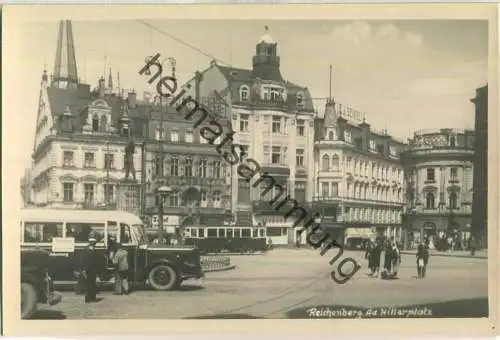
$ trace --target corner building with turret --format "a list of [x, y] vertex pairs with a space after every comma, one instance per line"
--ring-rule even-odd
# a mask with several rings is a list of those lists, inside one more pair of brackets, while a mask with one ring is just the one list
[[[203, 103], [203, 99], [215, 97], [222, 98], [234, 132], [233, 140], [235, 144], [239, 144], [246, 157], [254, 160], [258, 163], [261, 173], [266, 173], [273, 178], [275, 183], [286, 189], [286, 193], [300, 205], [307, 208], [313, 197], [313, 132], [314, 110], [311, 95], [307, 88], [285, 80], [280, 71], [280, 57], [278, 53], [278, 44], [270, 35], [267, 31], [258, 42], [251, 69], [236, 68], [219, 65], [214, 61], [209, 68], [196, 73], [195, 77], [184, 85], [185, 95], [190, 95]], [[234, 223], [238, 225], [266, 225], [268, 238], [275, 244], [294, 244], [298, 241], [305, 244], [305, 240], [297, 240], [298, 235], [293, 226], [293, 218], [285, 219], [286, 209], [277, 210], [268, 202], [280, 194], [275, 187], [265, 190], [270, 187], [269, 182], [256, 183], [258, 176], [249, 182], [237, 175], [237, 165], [232, 167], [232, 198], [231, 205], [234, 217]]]

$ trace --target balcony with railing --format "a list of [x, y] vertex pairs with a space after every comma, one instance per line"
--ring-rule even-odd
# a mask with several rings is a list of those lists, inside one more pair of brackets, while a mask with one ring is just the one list
[[366, 198], [347, 196], [314, 196], [312, 201], [324, 204], [336, 204], [341, 202], [350, 203], [354, 203], [367, 205], [388, 206], [399, 207], [405, 204], [401, 201], [391, 200], [381, 200]]

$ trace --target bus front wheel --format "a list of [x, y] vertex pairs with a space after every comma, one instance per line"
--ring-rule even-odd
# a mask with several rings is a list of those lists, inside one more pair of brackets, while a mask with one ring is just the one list
[[170, 266], [165, 264], [161, 264], [152, 268], [148, 276], [148, 280], [153, 289], [158, 290], [166, 291], [174, 289], [178, 286], [178, 276], [175, 270]]

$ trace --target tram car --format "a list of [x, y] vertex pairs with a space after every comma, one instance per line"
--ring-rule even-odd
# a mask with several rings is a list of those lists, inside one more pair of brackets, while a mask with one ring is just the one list
[[[236, 253], [243, 253], [263, 251], [267, 249], [266, 227], [230, 226], [222, 226], [218, 227], [210, 226], [191, 226], [184, 229], [185, 237], [185, 245], [189, 246], [193, 246], [198, 249], [201, 253], [221, 253], [225, 252]], [[156, 229], [148, 229], [147, 234], [151, 243], [156, 238], [162, 230]], [[175, 234], [164, 232], [163, 239], [166, 244], [171, 244], [171, 240], [178, 237]]]
[[229, 252], [232, 253], [244, 253], [261, 251], [265, 251], [267, 247], [266, 228], [264, 227], [232, 226], [210, 227], [201, 226], [186, 228], [186, 233], [185, 244], [194, 246], [202, 252], [209, 253]]

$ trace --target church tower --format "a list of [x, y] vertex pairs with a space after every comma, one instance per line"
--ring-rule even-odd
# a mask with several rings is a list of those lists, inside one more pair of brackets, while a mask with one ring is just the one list
[[270, 35], [268, 26], [265, 27], [266, 33], [261, 38], [256, 46], [256, 55], [253, 56], [253, 77], [262, 79], [263, 80], [270, 80], [282, 82], [283, 80], [280, 71], [280, 58], [277, 54], [277, 44]]
[[51, 87], [55, 87], [63, 89], [76, 89], [78, 84], [78, 80], [76, 59], [72, 28], [72, 24], [70, 20], [65, 20], [60, 22], [57, 44], [56, 54], [53, 77], [52, 78]]

